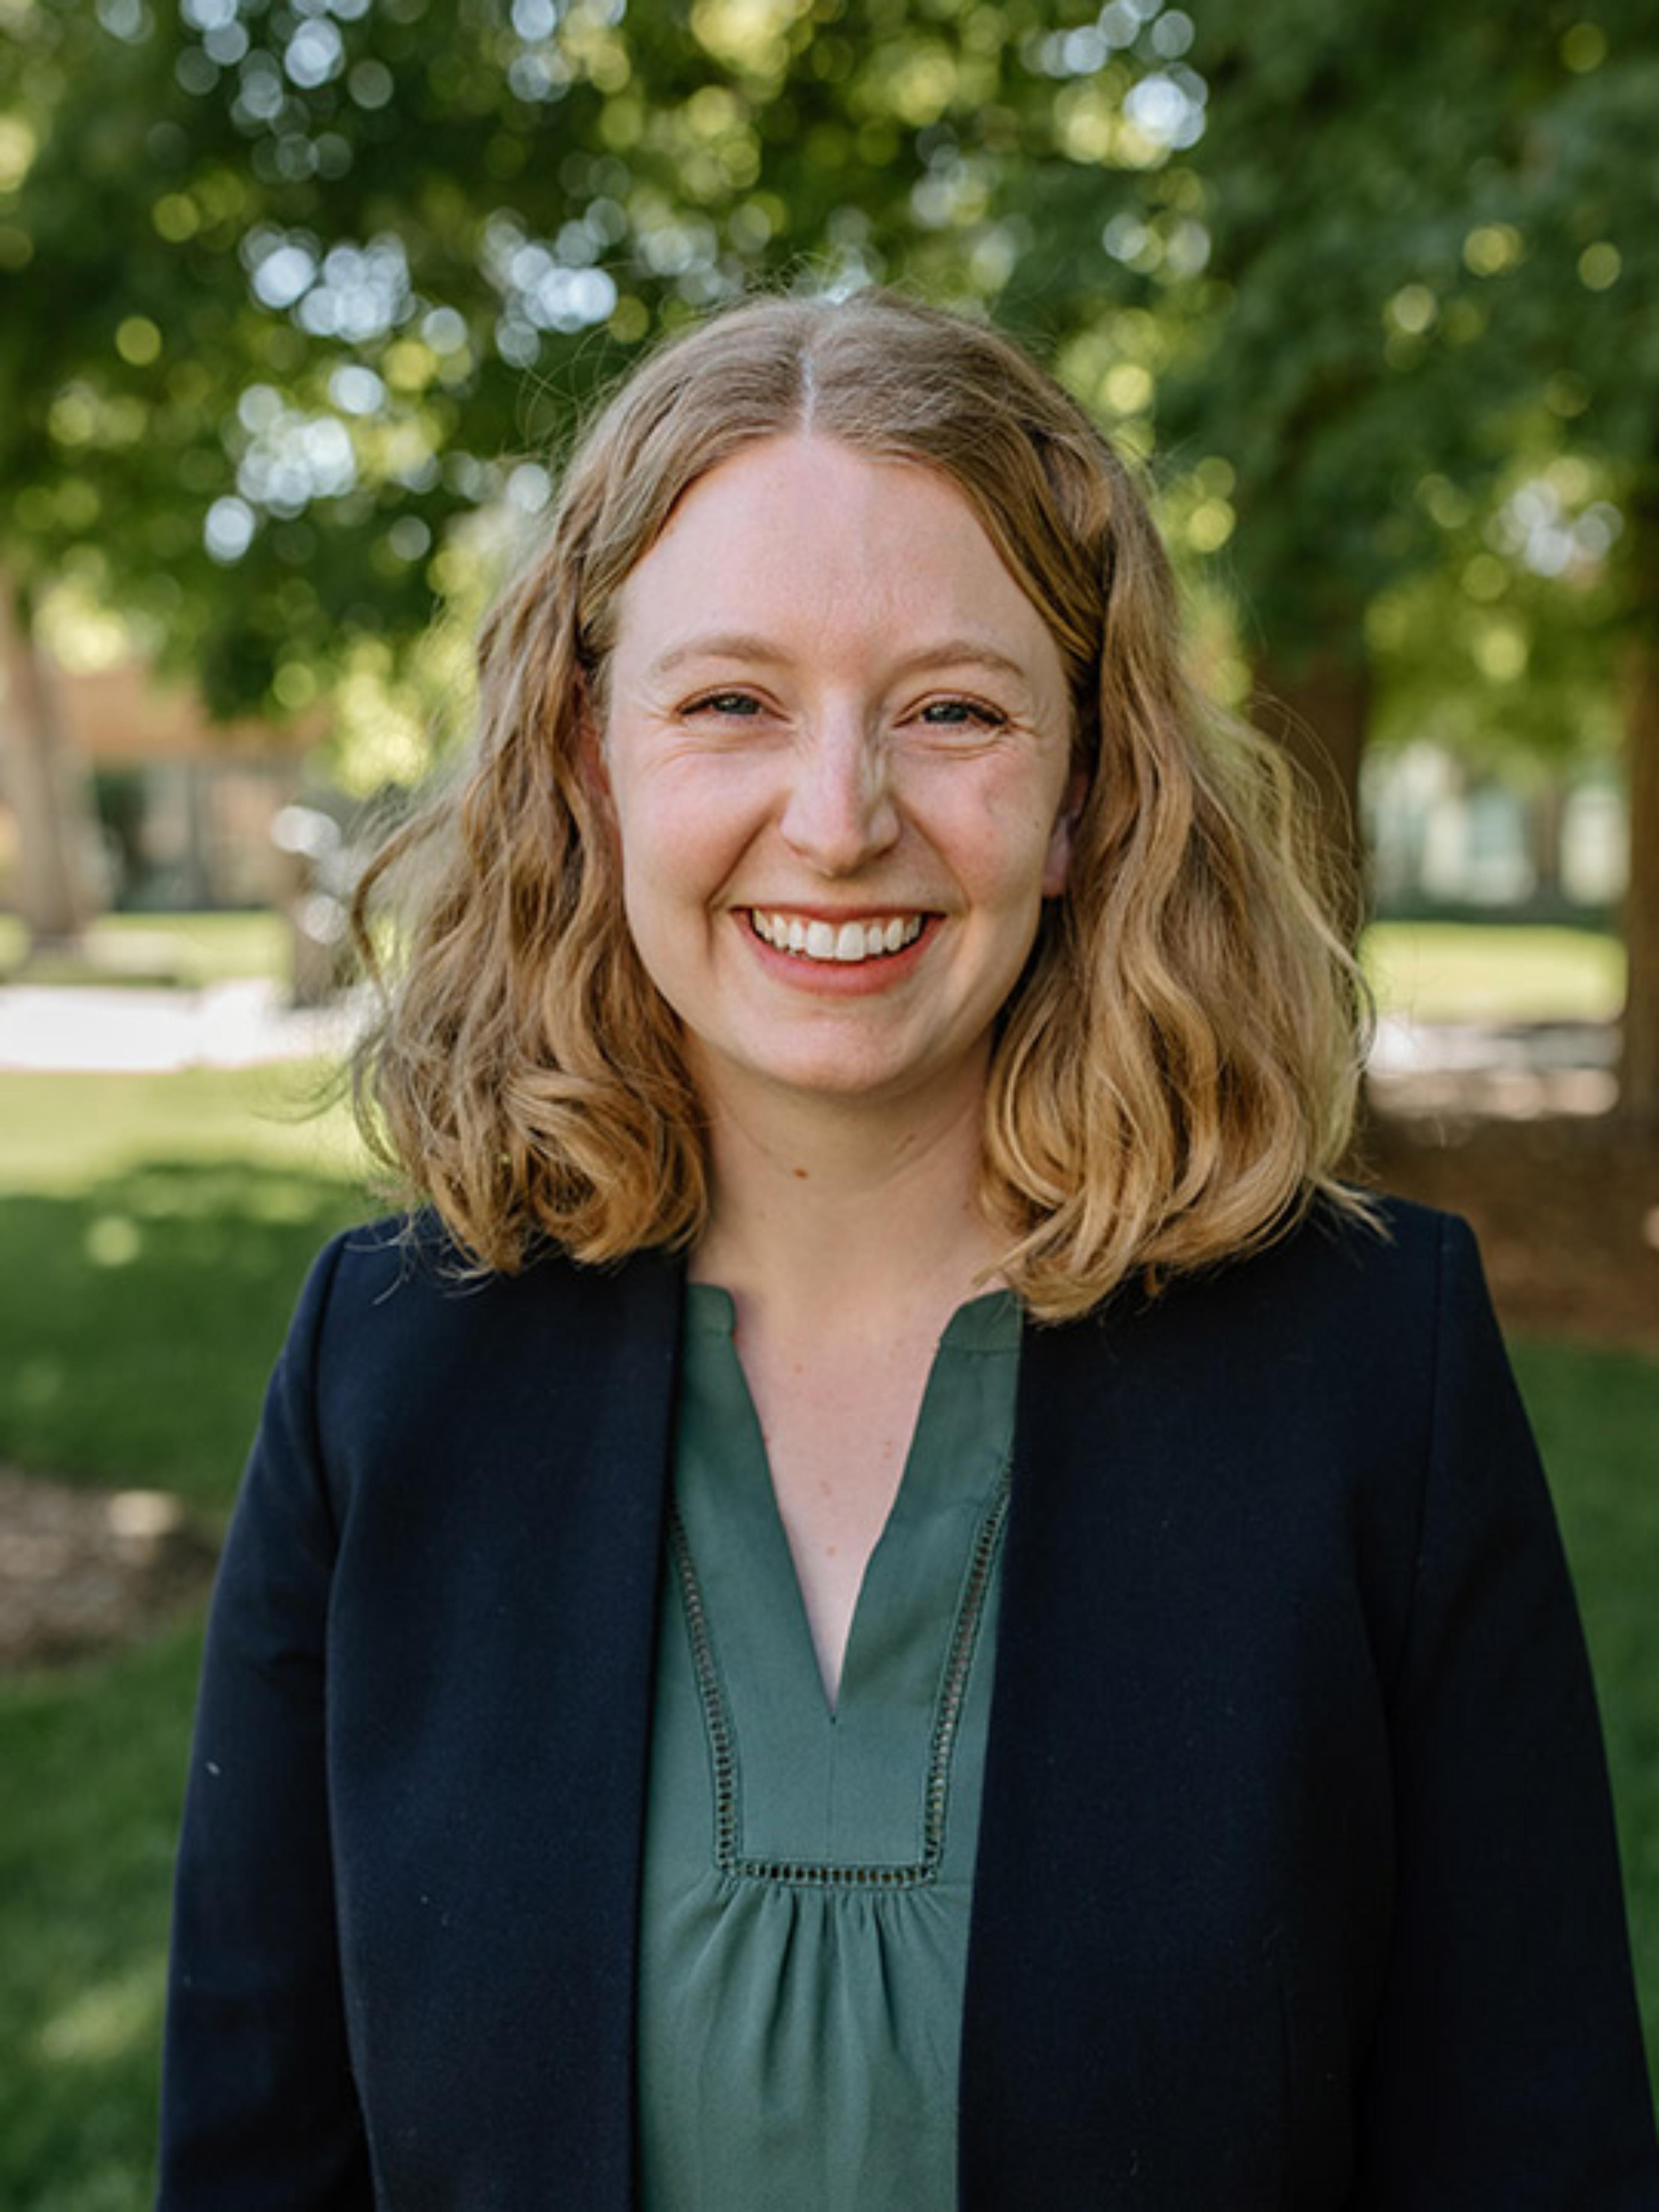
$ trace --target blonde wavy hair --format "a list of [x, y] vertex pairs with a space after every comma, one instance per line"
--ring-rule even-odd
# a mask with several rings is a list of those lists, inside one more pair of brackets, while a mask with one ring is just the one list
[[480, 638], [480, 727], [463, 769], [378, 854], [358, 887], [353, 931], [380, 995], [351, 1071], [359, 1121], [405, 1198], [428, 1201], [477, 1267], [515, 1272], [548, 1240], [587, 1263], [696, 1240], [708, 1215], [710, 1175], [703, 1115], [684, 1062], [676, 1019], [644, 972], [624, 923], [617, 866], [580, 750], [584, 717], [601, 717], [621, 586], [696, 479], [758, 440], [809, 429], [866, 455], [934, 470], [963, 496], [1059, 644], [1074, 701], [1074, 764], [1087, 779], [1065, 895], [1047, 903], [1032, 956], [998, 1024], [985, 1107], [981, 1200], [1008, 1239], [1001, 1271], [1039, 1318], [1077, 1315], [1126, 1279], [1195, 1269], [1267, 1241], [1322, 1195], [1349, 1213], [1366, 1204], [1337, 1179], [1355, 1108], [1366, 996], [1315, 870], [1291, 769], [1277, 747], [1203, 702], [1182, 672], [1174, 580], [1155, 526], [1127, 468], [1080, 408], [1017, 347], [989, 329], [890, 294], [757, 301], [722, 313], [649, 356], [599, 413], [570, 459], [544, 550], [498, 603]]

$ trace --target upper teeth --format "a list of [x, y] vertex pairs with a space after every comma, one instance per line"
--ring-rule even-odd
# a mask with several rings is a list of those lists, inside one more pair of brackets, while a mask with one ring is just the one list
[[896, 952], [919, 937], [924, 923], [921, 915], [897, 916], [864, 922], [850, 921], [837, 925], [825, 921], [751, 909], [751, 921], [757, 934], [769, 944], [814, 960], [853, 963], [881, 954]]

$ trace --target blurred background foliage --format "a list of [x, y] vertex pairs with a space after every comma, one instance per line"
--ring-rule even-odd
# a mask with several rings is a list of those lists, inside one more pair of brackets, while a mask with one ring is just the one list
[[557, 454], [586, 405], [659, 331], [756, 285], [901, 283], [997, 319], [1036, 344], [1155, 478], [1162, 512], [1202, 605], [1211, 680], [1277, 725], [1322, 781], [1344, 836], [1364, 745], [1425, 727], [1476, 761], [1622, 756], [1632, 815], [1625, 1107], [1659, 1117], [1659, 20], [1641, 0], [1462, 0], [1432, 10], [1297, 0], [0, 0], [0, 559], [15, 632], [64, 607], [112, 609], [161, 661], [189, 669], [219, 714], [326, 713], [335, 772], [352, 787], [410, 781], [466, 722], [471, 629], [504, 563], [548, 503]]
[[[706, 0], [626, 11], [617, 0], [0, 0], [0, 267], [6, 279], [0, 447], [8, 567], [34, 585], [73, 577], [150, 623], [226, 713], [307, 705], [367, 639], [403, 653], [548, 493], [546, 466], [584, 404], [658, 330], [762, 283], [899, 281], [998, 319], [1039, 343], [1129, 447], [1159, 459], [1185, 550], [1218, 568], [1245, 607], [1246, 651], [1279, 668], [1366, 665], [1366, 613], [1406, 580], [1436, 574], [1520, 641], [1563, 614], [1630, 620], [1654, 478], [1656, 29], [1633, 0], [1401, 11], [1371, 0], [1334, 12], [1297, 0], [1209, 0], [1193, 16], [1154, 0], [1115, 0], [1100, 10], [942, 0]], [[1415, 625], [1397, 599], [1382, 629], [1395, 654]], [[1474, 667], [1499, 681], [1516, 647], [1478, 649]]]

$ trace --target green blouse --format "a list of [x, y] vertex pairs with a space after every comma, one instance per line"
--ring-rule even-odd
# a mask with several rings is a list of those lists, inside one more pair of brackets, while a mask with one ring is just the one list
[[641, 1915], [639, 2033], [642, 2205], [651, 2212], [942, 2212], [955, 2204], [957, 2088], [962, 1996], [991, 1682], [995, 1595], [1020, 1340], [1020, 1309], [1006, 1291], [979, 1297], [957, 1312], [939, 1343], [896, 1502], [866, 1571], [852, 1625], [836, 1711], [829, 1711], [757, 1420], [736, 1352], [730, 1296], [710, 1285], [690, 1287], [654, 1712]]

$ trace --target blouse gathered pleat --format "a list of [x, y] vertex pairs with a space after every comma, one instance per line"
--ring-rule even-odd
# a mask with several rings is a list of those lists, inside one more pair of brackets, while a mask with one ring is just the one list
[[941, 1337], [895, 1504], [865, 1573], [834, 1711], [828, 1706], [758, 1426], [736, 1351], [731, 1298], [714, 1285], [689, 1285], [653, 1720], [641, 1924], [639, 2027], [641, 2203], [646, 2212], [945, 2212], [956, 2203], [957, 2106], [963, 1990], [990, 1696], [997, 1589], [1021, 1334], [1018, 1302], [996, 1291], [963, 1306]]

